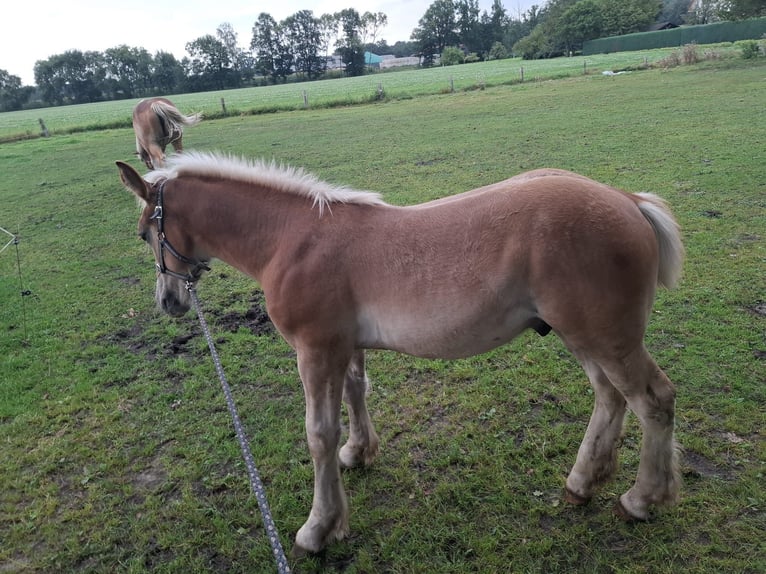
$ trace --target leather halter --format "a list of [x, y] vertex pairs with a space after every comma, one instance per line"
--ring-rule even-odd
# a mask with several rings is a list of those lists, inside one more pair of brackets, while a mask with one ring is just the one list
[[[163, 202], [164, 188], [166, 181], [163, 181], [158, 188], [157, 197], [157, 203], [154, 212], [149, 220], [157, 220], [159, 252], [159, 261], [155, 263], [158, 273], [162, 274], [166, 274], [178, 279], [184, 280], [189, 284], [193, 284], [197, 282], [201, 276], [202, 272], [210, 270], [209, 261], [190, 258], [182, 254], [175, 249], [166, 237], [164, 230], [164, 213]], [[179, 261], [193, 267], [185, 274], [179, 273], [168, 268], [165, 264], [165, 249]]]

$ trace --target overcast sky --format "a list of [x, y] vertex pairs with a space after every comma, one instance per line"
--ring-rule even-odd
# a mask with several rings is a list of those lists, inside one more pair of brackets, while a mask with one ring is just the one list
[[[117, 2], [99, 0], [23, 0], [14, 3], [13, 10], [6, 9], [0, 23], [0, 69], [19, 77], [24, 85], [34, 85], [34, 63], [71, 50], [103, 52], [107, 49], [121, 45], [145, 49], [153, 55], [160, 50], [174, 54], [179, 60], [187, 55], [185, 44], [207, 34], [215, 35], [218, 25], [228, 22], [236, 31], [240, 47], [249, 48], [253, 24], [260, 13], [267, 12], [278, 22], [301, 10], [311, 10], [316, 17], [353, 7], [361, 14], [367, 11], [386, 13], [389, 22], [379, 36], [390, 44], [409, 40], [412, 31], [433, 0], [278, 0], [274, 2], [261, 2], [249, 0], [121, 0]], [[544, 5], [545, 0], [503, 0], [507, 13], [516, 19], [533, 4]], [[480, 11], [489, 11], [493, 0], [479, 0]]]

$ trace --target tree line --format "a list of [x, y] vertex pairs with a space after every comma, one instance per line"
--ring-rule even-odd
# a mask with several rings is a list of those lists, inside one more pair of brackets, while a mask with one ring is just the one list
[[[529, 59], [577, 53], [586, 40], [646, 30], [653, 22], [666, 21], [677, 25], [707, 23], [723, 19], [734, 20], [766, 15], [766, 0], [613, 0], [548, 0], [543, 6], [533, 5], [528, 11], [515, 17], [508, 14], [501, 0], [494, 0], [489, 11], [480, 11], [477, 0], [434, 0], [420, 19], [409, 40], [389, 45], [378, 37], [388, 22], [385, 13], [360, 13], [352, 8], [316, 17], [311, 10], [301, 10], [280, 22], [264, 11], [254, 21], [249, 49], [240, 48], [234, 27], [225, 22], [213, 34], [202, 36], [185, 44], [187, 55], [179, 60], [171, 53], [159, 51], [153, 55], [143, 48], [121, 45], [102, 52], [73, 50], [36, 62], [34, 69], [35, 86], [22, 86], [20, 78], [0, 69], [0, 111], [180, 93], [227, 89], [281, 82], [310, 80], [337, 75], [357, 76], [369, 72], [364, 52], [420, 57], [421, 66], [428, 66], [518, 56]], [[341, 62], [339, 71], [327, 66], [333, 56]]]

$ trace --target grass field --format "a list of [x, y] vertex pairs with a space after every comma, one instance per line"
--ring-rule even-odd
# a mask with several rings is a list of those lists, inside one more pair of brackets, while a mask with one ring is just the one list
[[[184, 113], [203, 112], [208, 118], [224, 116], [221, 101], [225, 102], [227, 115], [255, 114], [304, 109], [307, 104], [310, 109], [372, 102], [378, 99], [379, 88], [383, 90], [385, 99], [407, 99], [417, 96], [437, 94], [452, 91], [463, 91], [522, 82], [530, 82], [627, 69], [656, 65], [678, 49], [667, 48], [645, 51], [531, 61], [516, 59], [497, 60], [466, 65], [390, 72], [356, 77], [213, 92], [169, 96]], [[53, 134], [60, 134], [103, 127], [130, 127], [131, 113], [137, 100], [127, 100], [5, 113], [0, 113], [0, 142], [26, 137], [36, 137], [40, 132], [39, 118]], [[699, 57], [704, 59], [706, 53], [713, 53], [720, 57], [739, 57], [740, 49], [732, 43], [698, 48]]]
[[[766, 81], [764, 60], [646, 70], [609, 78], [598, 74], [410, 98], [371, 105], [235, 116], [206, 121], [186, 131], [186, 147], [270, 158], [303, 167], [332, 182], [380, 191], [391, 204], [412, 204], [473, 188], [543, 165], [570, 169], [633, 192], [650, 191], [668, 199], [682, 225], [688, 260], [680, 287], [659, 293], [647, 339], [649, 349], [678, 387], [677, 436], [684, 449], [682, 502], [677, 507], [659, 510], [649, 524], [625, 525], [610, 512], [616, 496], [628, 488], [637, 468], [640, 431], [633, 416], [627, 420], [618, 476], [585, 508], [563, 504], [560, 493], [591, 411], [593, 396], [580, 367], [555, 338], [527, 333], [508, 346], [473, 359], [431, 362], [384, 351], [369, 352], [368, 369], [375, 389], [368, 402], [383, 448], [372, 468], [343, 473], [351, 505], [351, 537], [293, 566], [297, 572], [439, 572], [756, 573], [766, 570], [766, 442], [766, 302], [764, 276], [766, 265], [766, 113], [758, 97]], [[0, 144], [0, 226], [20, 237], [0, 255], [0, 572], [275, 572], [275, 568], [211, 360], [194, 316], [171, 320], [153, 309], [154, 259], [134, 234], [138, 213], [134, 199], [120, 185], [114, 160], [128, 161], [140, 169], [130, 128], [114, 128]], [[283, 543], [287, 548], [310, 510], [312, 470], [303, 430], [303, 399], [293, 353], [268, 324], [257, 284], [218, 262], [198, 289], [239, 408]]]

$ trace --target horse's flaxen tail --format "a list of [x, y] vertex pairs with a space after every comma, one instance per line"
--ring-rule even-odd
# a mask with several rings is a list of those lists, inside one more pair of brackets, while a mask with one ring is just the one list
[[174, 105], [163, 102], [156, 102], [151, 105], [152, 112], [154, 112], [169, 124], [173, 125], [176, 129], [180, 131], [182, 125], [194, 125], [200, 122], [202, 118], [202, 113], [198, 113], [190, 115], [183, 115]]
[[676, 285], [681, 275], [685, 252], [678, 223], [673, 216], [665, 200], [653, 194], [647, 193], [638, 193], [634, 195], [640, 198], [637, 204], [641, 212], [651, 224], [658, 241], [659, 253], [658, 284], [670, 288]]

